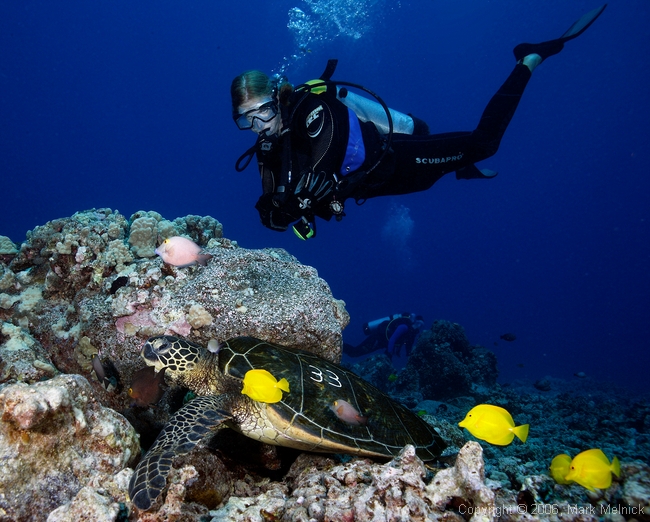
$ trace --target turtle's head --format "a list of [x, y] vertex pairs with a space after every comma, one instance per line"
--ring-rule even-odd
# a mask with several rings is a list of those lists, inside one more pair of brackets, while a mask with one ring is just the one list
[[142, 348], [141, 355], [147, 365], [154, 367], [155, 371], [158, 372], [165, 369], [168, 376], [173, 380], [183, 380], [183, 376], [196, 368], [197, 364], [205, 349], [199, 345], [195, 344], [183, 339], [172, 336], [157, 336], [149, 338]]

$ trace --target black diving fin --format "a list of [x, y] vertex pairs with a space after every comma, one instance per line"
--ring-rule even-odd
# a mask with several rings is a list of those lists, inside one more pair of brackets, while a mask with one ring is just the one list
[[578, 20], [564, 33], [560, 39], [567, 41], [579, 36], [597, 19], [607, 6], [607, 4], [605, 4], [585, 14]]
[[558, 53], [563, 49], [564, 43], [581, 35], [597, 19], [607, 6], [607, 4], [605, 4], [583, 15], [580, 19], [573, 23], [569, 29], [559, 38], [545, 42], [534, 44], [523, 43], [516, 46], [513, 52], [518, 62], [530, 54], [537, 54], [541, 56], [542, 61], [551, 56]]
[[467, 166], [460, 168], [456, 170], [456, 179], [490, 179], [495, 177], [499, 173], [488, 169], [479, 169], [473, 164]]

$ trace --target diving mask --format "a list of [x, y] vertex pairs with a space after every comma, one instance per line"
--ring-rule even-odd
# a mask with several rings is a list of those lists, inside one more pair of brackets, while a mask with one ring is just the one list
[[242, 113], [236, 114], [233, 115], [233, 119], [240, 130], [249, 130], [254, 127], [256, 119], [264, 123], [271, 121], [278, 113], [278, 103], [274, 100], [269, 100]]

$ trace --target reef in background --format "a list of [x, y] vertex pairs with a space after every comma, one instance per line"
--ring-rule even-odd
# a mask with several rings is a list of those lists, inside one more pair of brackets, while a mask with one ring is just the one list
[[[343, 456], [319, 456], [263, 446], [229, 430], [174, 462], [164, 502], [156, 513], [131, 512], [126, 489], [141, 443], [145, 448], [170, 413], [182, 403], [182, 390], [168, 389], [160, 403], [151, 407], [134, 407], [125, 391], [134, 372], [143, 366], [139, 353], [143, 341], [151, 335], [168, 334], [186, 336], [203, 345], [243, 334], [308, 350], [334, 361], [340, 360], [341, 332], [349, 320], [343, 301], [335, 299], [317, 272], [281, 249], [248, 250], [223, 237], [221, 224], [210, 217], [188, 216], [170, 222], [155, 212], [138, 212], [129, 219], [106, 208], [81, 212], [34, 229], [20, 247], [0, 236], [0, 520], [150, 520], [497, 520], [632, 520], [616, 511], [617, 507], [650, 508], [650, 404], [585, 379], [567, 383], [549, 378], [544, 389], [520, 382], [508, 387], [496, 385], [496, 360], [491, 351], [470, 344], [461, 325], [438, 320], [422, 335], [405, 369], [397, 375], [385, 356], [375, 356], [354, 370], [423, 416], [451, 443], [438, 469], [427, 469], [408, 445], [399, 457], [387, 463]], [[621, 459], [623, 474], [608, 490], [592, 493], [577, 485], [557, 485], [548, 475], [548, 466], [555, 453], [576, 453], [593, 446]], [[532, 425], [528, 442], [501, 447], [476, 442], [456, 425], [472, 406], [485, 402], [504, 406], [521, 423]], [[185, 234], [214, 256], [207, 266], [177, 268], [163, 264], [153, 251], [162, 238]], [[95, 355], [113, 373], [100, 384], [91, 364]]]

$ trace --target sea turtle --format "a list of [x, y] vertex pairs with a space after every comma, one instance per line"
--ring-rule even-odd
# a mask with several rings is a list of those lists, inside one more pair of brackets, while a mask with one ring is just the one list
[[[439, 434], [421, 418], [348, 370], [311, 353], [274, 344], [250, 337], [237, 337], [222, 343], [217, 354], [187, 340], [171, 336], [157, 336], [147, 340], [141, 354], [146, 363], [157, 371], [165, 370], [171, 380], [194, 391], [198, 395], [174, 414], [137, 467], [129, 484], [129, 495], [134, 505], [143, 510], [149, 509], [164, 488], [174, 455], [187, 454], [204, 437], [222, 427], [227, 426], [261, 442], [311, 451], [386, 457], [395, 456], [407, 444], [414, 444], [418, 456], [424, 460], [432, 460], [439, 456], [446, 446]], [[279, 380], [285, 378], [289, 384], [289, 393], [283, 393], [280, 401], [275, 403], [257, 402], [242, 393], [244, 379], [248, 370], [263, 369]], [[340, 403], [353, 410], [355, 418], [336, 412]]]

